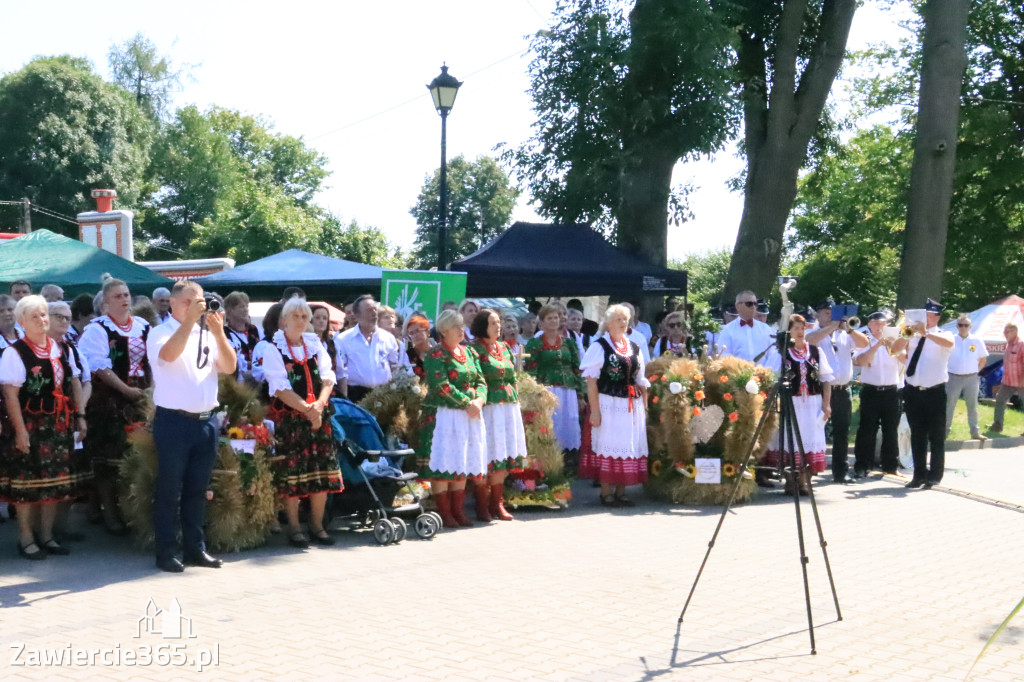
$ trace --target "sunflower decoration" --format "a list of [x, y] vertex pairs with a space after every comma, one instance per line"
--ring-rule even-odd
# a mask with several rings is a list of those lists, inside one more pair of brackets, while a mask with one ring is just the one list
[[724, 463], [722, 466], [722, 474], [727, 477], [735, 477], [737, 469], [736, 465], [729, 463]]
[[661, 460], [656, 459], [651, 461], [650, 471], [651, 475], [655, 477], [659, 476], [662, 472], [663, 468], [663, 464]]

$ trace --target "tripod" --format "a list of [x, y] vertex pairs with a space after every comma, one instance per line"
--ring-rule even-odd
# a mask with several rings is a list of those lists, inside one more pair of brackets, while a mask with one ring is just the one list
[[[723, 510], [678, 620], [681, 624], [724, 522], [738, 492], [743, 473], [751, 468], [755, 448], [771, 409], [777, 409], [779, 416], [778, 426], [781, 455], [776, 470], [778, 474], [790, 476], [793, 482], [792, 490], [811, 649], [811, 655], [816, 654], [813, 619], [808, 580], [807, 565], [809, 560], [806, 554], [800, 498], [801, 479], [805, 474], [805, 453], [794, 408], [791, 382], [783, 369], [779, 379], [769, 392], [765, 401], [765, 406], [752, 438], [739, 473], [735, 478], [727, 503]], [[810, 503], [838, 620], [842, 620], [841, 613], [822, 528], [809, 474], [806, 483]], [[784, 358], [788, 350], [789, 332], [780, 332], [778, 340], [779, 353]], [[787, 465], [785, 453], [792, 453], [793, 461]]]

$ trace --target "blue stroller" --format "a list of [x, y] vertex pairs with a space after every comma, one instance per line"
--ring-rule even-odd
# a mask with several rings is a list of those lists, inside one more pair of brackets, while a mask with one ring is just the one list
[[[344, 516], [353, 517], [364, 527], [372, 526], [374, 538], [379, 545], [401, 542], [407, 535], [407, 524], [400, 514], [416, 514], [413, 524], [414, 533], [421, 538], [432, 539], [442, 526], [440, 515], [435, 512], [426, 512], [409, 484], [417, 478], [416, 473], [402, 473], [401, 466], [404, 458], [415, 453], [411, 449], [389, 450], [385, 445], [383, 432], [373, 416], [368, 411], [345, 399], [335, 398], [330, 401], [334, 412], [331, 418], [333, 434], [338, 446], [338, 459], [345, 486], [344, 492], [330, 496], [329, 517]], [[395, 497], [403, 488], [413, 495], [413, 503], [395, 506]]]

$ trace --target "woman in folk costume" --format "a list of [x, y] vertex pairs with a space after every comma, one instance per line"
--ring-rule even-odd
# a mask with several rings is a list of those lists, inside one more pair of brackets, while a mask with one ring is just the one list
[[72, 470], [72, 456], [75, 430], [85, 433], [86, 427], [77, 370], [62, 354], [60, 345], [48, 337], [49, 320], [47, 302], [40, 296], [29, 295], [21, 299], [16, 306], [16, 316], [25, 331], [25, 336], [4, 350], [0, 363], [0, 382], [3, 386], [3, 470], [0, 476], [0, 492], [7, 500], [17, 504], [19, 529], [18, 551], [25, 558], [34, 560], [45, 559], [47, 555], [65, 555], [69, 552], [52, 536], [59, 502], [74, 499], [80, 492], [86, 477]]
[[85, 447], [91, 461], [103, 513], [103, 522], [109, 533], [122, 536], [128, 530], [118, 516], [115, 492], [119, 465], [128, 449], [127, 430], [145, 421], [144, 405], [145, 391], [152, 385], [152, 375], [146, 352], [146, 343], [151, 327], [144, 319], [132, 315], [130, 291], [124, 281], [106, 276], [101, 291], [105, 313], [86, 326], [79, 343], [79, 349], [93, 375], [93, 394], [86, 408], [90, 428]]
[[601, 484], [601, 505], [614, 507], [633, 506], [632, 501], [626, 495], [626, 487], [647, 481], [646, 391], [650, 384], [644, 373], [645, 364], [639, 346], [629, 340], [626, 334], [631, 314], [625, 306], [613, 305], [606, 310], [603, 334], [591, 343], [580, 366], [587, 383], [592, 439], [591, 451], [584, 454], [579, 467], [579, 477], [592, 478]]
[[[800, 467], [799, 488], [801, 494], [808, 494], [808, 475], [822, 473], [826, 467], [826, 447], [825, 424], [831, 413], [830, 402], [831, 382], [834, 377], [832, 369], [816, 347], [807, 343], [805, 337], [807, 322], [803, 316], [794, 313], [789, 319], [790, 346], [782, 359], [781, 374], [783, 380], [789, 381], [793, 398], [794, 413], [805, 455]], [[790, 450], [788, 436], [780, 431], [776, 445], [768, 449], [765, 460], [766, 466], [778, 466], [781, 456], [784, 466], [794, 466], [794, 452]], [[794, 493], [795, 481], [787, 474], [786, 493]]]
[[563, 451], [578, 451], [581, 445], [580, 413], [583, 407], [584, 384], [580, 372], [580, 358], [577, 344], [561, 332], [562, 308], [554, 305], [544, 305], [539, 312], [542, 334], [529, 340], [525, 351], [524, 370], [545, 386], [558, 400], [558, 404], [552, 416], [556, 440]]
[[330, 358], [316, 334], [306, 332], [313, 314], [305, 299], [294, 297], [284, 302], [280, 318], [282, 329], [276, 331], [264, 351], [262, 365], [270, 405], [267, 414], [275, 422], [275, 477], [280, 482], [279, 493], [284, 497], [290, 545], [300, 548], [308, 548], [310, 540], [301, 530], [299, 522], [299, 504], [302, 497], [310, 498], [309, 535], [317, 544], [327, 546], [335, 544], [323, 525], [327, 494], [342, 491], [343, 486], [330, 419], [332, 412], [329, 401], [335, 381]]
[[438, 316], [435, 326], [441, 337], [441, 343], [427, 354], [424, 366], [428, 391], [422, 405], [421, 420], [420, 452], [421, 478], [431, 481], [431, 492], [445, 527], [472, 526], [463, 509], [467, 479], [481, 480], [487, 473], [487, 434], [482, 415], [487, 396], [487, 384], [479, 363], [476, 351], [463, 345], [465, 321], [460, 313], [446, 309]]
[[494, 517], [502, 520], [513, 520], [503, 505], [504, 482], [508, 473], [523, 471], [527, 454], [524, 426], [516, 383], [516, 359], [510, 348], [501, 339], [501, 325], [498, 314], [484, 307], [471, 323], [470, 329], [476, 340], [472, 347], [477, 353], [487, 386], [487, 399], [483, 411], [487, 440], [488, 479], [477, 482], [475, 490], [477, 519], [488, 523]]

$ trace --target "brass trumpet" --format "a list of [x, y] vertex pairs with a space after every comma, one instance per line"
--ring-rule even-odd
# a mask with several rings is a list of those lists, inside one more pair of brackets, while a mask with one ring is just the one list
[[861, 327], [862, 323], [861, 319], [857, 316], [851, 316], [845, 320], [848, 329], [857, 329]]

